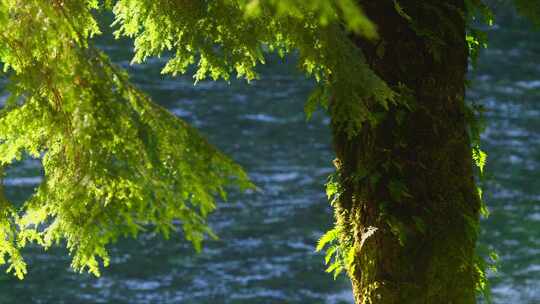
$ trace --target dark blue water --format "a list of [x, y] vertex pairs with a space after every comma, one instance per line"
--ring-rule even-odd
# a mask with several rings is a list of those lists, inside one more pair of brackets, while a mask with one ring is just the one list
[[[69, 269], [70, 260], [65, 249], [55, 248], [45, 252], [37, 248], [26, 250], [25, 255], [29, 263], [29, 274], [23, 282], [8, 276], [0, 276], [0, 303], [142, 303], [348, 303], [352, 301], [349, 282], [343, 277], [335, 281], [323, 271], [322, 257], [314, 252], [315, 241], [332, 225], [332, 214], [323, 194], [323, 185], [332, 168], [328, 118], [321, 111], [308, 123], [303, 113], [303, 103], [314, 84], [296, 71], [294, 59], [282, 60], [271, 58], [268, 65], [261, 68], [261, 79], [249, 84], [240, 81], [224, 82], [203, 82], [194, 87], [191, 77], [166, 78], [158, 74], [164, 60], [151, 60], [147, 65], [130, 67], [134, 81], [158, 102], [196, 126], [216, 145], [244, 166], [261, 191], [248, 194], [233, 193], [209, 219], [221, 240], [207, 242], [203, 253], [197, 255], [179, 236], [167, 241], [155, 235], [145, 235], [137, 240], [123, 240], [112, 248], [112, 262], [100, 278], [74, 273]], [[492, 216], [483, 222], [482, 245], [495, 249], [501, 257], [499, 273], [492, 278], [494, 303], [540, 303], [540, 170], [540, 35], [532, 33], [520, 22], [509, 22], [510, 26], [492, 29], [491, 49], [484, 53], [473, 79], [469, 97], [487, 105], [487, 130], [484, 136], [484, 148], [489, 153], [486, 197]], [[20, 200], [28, 196], [39, 181], [39, 162], [25, 161], [10, 171], [7, 181], [9, 196]], [[131, 55], [129, 44], [102, 39], [99, 44], [120, 64], [126, 67]]]

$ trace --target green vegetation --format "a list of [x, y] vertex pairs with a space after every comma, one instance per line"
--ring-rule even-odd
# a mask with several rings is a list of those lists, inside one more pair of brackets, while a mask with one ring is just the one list
[[[362, 94], [386, 104], [393, 94], [365, 64], [355, 59], [359, 53], [345, 37], [332, 22], [337, 12], [324, 1], [314, 2], [306, 17], [298, 2], [288, 3], [299, 10], [284, 9], [283, 2], [260, 3], [256, 1], [241, 3], [234, 1], [185, 1], [184, 6], [170, 1], [117, 1], [114, 5], [92, 1], [3, 1], [1, 8], [1, 23], [5, 30], [1, 42], [3, 70], [10, 80], [8, 90], [10, 94], [3, 110], [0, 129], [2, 165], [6, 166], [26, 155], [41, 159], [45, 170], [45, 181], [36, 194], [17, 211], [7, 204], [2, 228], [7, 232], [1, 256], [7, 256], [12, 269], [21, 279], [27, 270], [18, 250], [33, 240], [46, 248], [64, 239], [74, 258], [73, 267], [78, 270], [87, 269], [98, 275], [98, 256], [107, 264], [106, 244], [122, 235], [135, 235], [148, 223], [167, 236], [173, 228], [172, 220], [181, 219], [186, 238], [199, 248], [204, 234], [210, 233], [203, 220], [214, 207], [214, 194], [225, 195], [224, 186], [231, 184], [249, 187], [245, 173], [198, 136], [194, 130], [156, 105], [130, 84], [125, 73], [110, 63], [105, 55], [92, 46], [91, 37], [101, 34], [95, 15], [101, 10], [112, 8], [118, 29], [115, 35], [135, 38], [135, 63], [169, 50], [176, 54], [163, 69], [164, 73], [185, 73], [189, 66], [196, 63], [195, 82], [209, 77], [228, 80], [232, 73], [250, 80], [256, 78], [255, 65], [264, 62], [263, 46], [283, 54], [299, 49], [302, 68], [323, 83], [325, 92], [332, 90], [341, 94]], [[349, 28], [370, 37], [375, 35], [372, 25], [352, 1], [340, 1], [338, 8], [345, 13]], [[353, 132], [370, 113], [353, 103], [345, 103], [336, 110], [344, 127]], [[329, 80], [334, 75], [358, 75], [345, 81]], [[310, 103], [323, 102], [324, 94]]]
[[[150, 227], [166, 236], [180, 228], [198, 251], [205, 236], [213, 236], [205, 218], [215, 207], [216, 196], [226, 198], [226, 187], [251, 188], [248, 178], [240, 167], [213, 147], [191, 127], [162, 108], [130, 83], [127, 74], [93, 46], [92, 38], [102, 33], [96, 15], [112, 10], [116, 37], [133, 38], [135, 49], [134, 63], [142, 63], [150, 57], [172, 54], [161, 72], [174, 75], [187, 73], [194, 66], [194, 82], [209, 78], [228, 80], [234, 76], [250, 81], [258, 77], [256, 67], [265, 62], [265, 53], [298, 54], [299, 68], [319, 84], [304, 106], [308, 118], [319, 105], [329, 112], [334, 139], [336, 172], [327, 183], [327, 195], [335, 209], [336, 227], [321, 238], [317, 251], [328, 245], [326, 261], [334, 275], [345, 270], [351, 279], [357, 303], [435, 303], [441, 300], [468, 303], [475, 302], [474, 289], [486, 290], [485, 264], [474, 254], [480, 212], [486, 212], [473, 178], [472, 163], [476, 163], [482, 175], [487, 155], [479, 149], [479, 126], [475, 118], [476, 109], [464, 105], [465, 76], [469, 57], [475, 59], [486, 42], [485, 34], [474, 26], [478, 17], [490, 25], [494, 17], [482, 0], [383, 1], [325, 0], [307, 1], [291, 0], [116, 0], [0, 0], [0, 62], [8, 82], [6, 100], [0, 113], [0, 170], [27, 156], [42, 160], [45, 180], [30, 199], [17, 208], [0, 195], [0, 262], [22, 280], [27, 270], [20, 249], [33, 242], [46, 248], [64, 242], [73, 257], [73, 269], [99, 274], [100, 264], [108, 265], [107, 245], [123, 236], [134, 236]], [[532, 20], [540, 20], [540, 5], [534, 1], [516, 1], [516, 7]]]

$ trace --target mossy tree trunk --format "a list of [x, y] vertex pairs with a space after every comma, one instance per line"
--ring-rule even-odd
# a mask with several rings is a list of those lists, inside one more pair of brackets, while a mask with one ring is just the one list
[[357, 37], [351, 37], [362, 51], [373, 70], [400, 93], [400, 98], [408, 98], [410, 107], [379, 109], [381, 120], [376, 126], [366, 124], [358, 135], [351, 138], [334, 126], [334, 143], [340, 180], [343, 190], [336, 207], [337, 222], [342, 229], [341, 241], [352, 241], [354, 248], [354, 267], [348, 268], [356, 303], [418, 303], [476, 303], [475, 286], [478, 276], [475, 266], [475, 249], [480, 203], [473, 176], [473, 166], [464, 99], [468, 52], [465, 36], [465, 8], [463, 0], [360, 0], [361, 4], [370, 18], [377, 24], [380, 37], [375, 41], [367, 41]]

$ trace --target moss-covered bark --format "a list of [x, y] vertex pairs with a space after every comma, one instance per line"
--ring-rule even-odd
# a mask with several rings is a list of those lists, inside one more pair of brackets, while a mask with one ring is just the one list
[[400, 98], [407, 98], [410, 107], [379, 109], [379, 124], [366, 124], [360, 134], [352, 138], [335, 127], [334, 140], [340, 182], [343, 190], [336, 208], [337, 221], [342, 230], [342, 241], [354, 239], [354, 266], [348, 268], [352, 283], [356, 303], [476, 303], [475, 286], [478, 276], [474, 262], [480, 203], [474, 181], [470, 142], [467, 130], [464, 99], [468, 52], [465, 37], [465, 9], [463, 0], [360, 0], [362, 5], [371, 19], [377, 24], [380, 37], [375, 42], [351, 37], [363, 51], [371, 67], [400, 94]]

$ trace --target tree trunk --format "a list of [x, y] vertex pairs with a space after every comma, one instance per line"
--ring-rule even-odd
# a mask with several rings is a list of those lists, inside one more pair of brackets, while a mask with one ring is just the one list
[[399, 93], [399, 98], [407, 98], [411, 108], [395, 107], [387, 111], [381, 108], [379, 113], [386, 113], [376, 126], [366, 124], [358, 135], [351, 139], [334, 125], [333, 134], [340, 182], [344, 190], [337, 205], [336, 218], [343, 231], [340, 239], [353, 239], [354, 253], [354, 267], [348, 268], [356, 303], [434, 303], [476, 303], [475, 285], [478, 279], [475, 263], [475, 249], [480, 203], [473, 176], [473, 166], [464, 99], [468, 52], [465, 36], [465, 8], [463, 0], [359, 0], [360, 4], [378, 27], [379, 40], [367, 41], [357, 37], [351, 37], [363, 52], [372, 69]]

